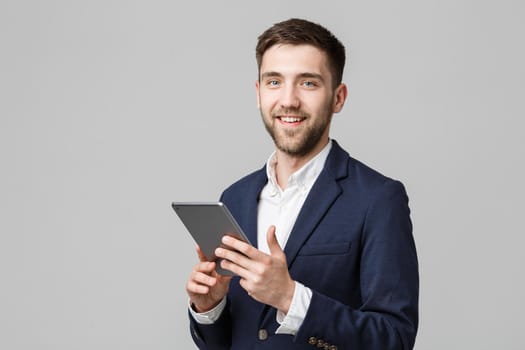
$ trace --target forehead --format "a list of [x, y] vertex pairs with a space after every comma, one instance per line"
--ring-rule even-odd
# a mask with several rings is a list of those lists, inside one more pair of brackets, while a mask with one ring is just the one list
[[312, 73], [329, 76], [329, 70], [328, 59], [326, 53], [314, 46], [310, 45], [294, 45], [287, 44], [283, 45], [275, 45], [268, 49], [263, 55], [260, 70], [261, 75], [268, 72], [276, 72], [284, 75], [291, 74]]

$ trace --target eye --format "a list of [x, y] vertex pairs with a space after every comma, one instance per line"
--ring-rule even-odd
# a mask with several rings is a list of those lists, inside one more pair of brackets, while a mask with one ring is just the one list
[[269, 80], [266, 82], [266, 86], [267, 85], [271, 87], [275, 87], [279, 85], [279, 81], [274, 79], [273, 80]]
[[313, 81], [305, 81], [301, 84], [304, 86], [310, 88], [316, 87], [318, 85]]

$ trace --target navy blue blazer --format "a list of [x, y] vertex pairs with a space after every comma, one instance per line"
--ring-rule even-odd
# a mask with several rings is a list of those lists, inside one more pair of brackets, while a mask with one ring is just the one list
[[[324, 167], [304, 203], [284, 250], [292, 278], [312, 289], [313, 295], [303, 324], [295, 335], [274, 334], [279, 325], [276, 321], [276, 309], [253, 300], [239, 284], [238, 277], [232, 278], [225, 311], [214, 325], [198, 325], [190, 315], [191, 334], [199, 349], [333, 349], [380, 349], [413, 349], [418, 323], [418, 295], [419, 291], [418, 264], [406, 191], [401, 183], [386, 177], [351, 157], [334, 141]], [[257, 205], [260, 192], [267, 182], [266, 169], [262, 168], [240, 180], [224, 191], [221, 199], [229, 208], [252, 243], [257, 244]]]

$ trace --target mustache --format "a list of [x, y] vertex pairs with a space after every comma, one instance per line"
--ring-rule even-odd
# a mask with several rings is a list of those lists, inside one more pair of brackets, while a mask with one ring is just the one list
[[281, 108], [271, 113], [272, 117], [276, 117], [285, 115], [286, 116], [295, 116], [307, 118], [311, 115], [299, 109], [289, 108]]

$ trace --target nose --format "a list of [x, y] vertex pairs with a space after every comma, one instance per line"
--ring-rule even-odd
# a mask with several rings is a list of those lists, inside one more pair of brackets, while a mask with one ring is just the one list
[[281, 108], [292, 109], [298, 109], [300, 106], [300, 101], [297, 92], [296, 87], [292, 85], [286, 85], [281, 91], [280, 104]]

